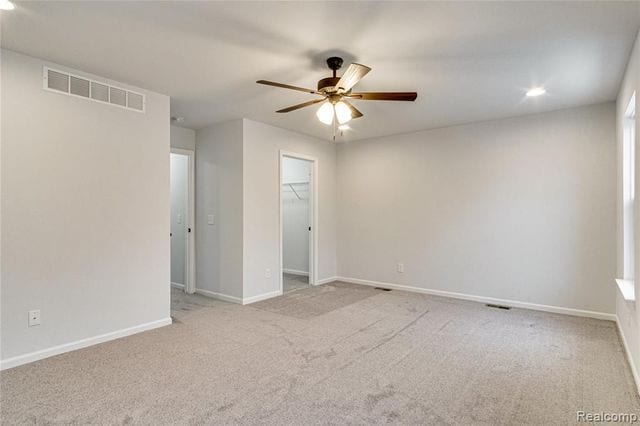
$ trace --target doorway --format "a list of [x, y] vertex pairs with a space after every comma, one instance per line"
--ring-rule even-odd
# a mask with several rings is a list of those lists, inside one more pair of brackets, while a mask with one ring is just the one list
[[170, 268], [171, 286], [189, 293], [195, 293], [195, 261], [194, 250], [195, 246], [194, 211], [194, 151], [172, 148], [170, 155], [170, 186], [171, 202], [170, 225], [170, 240], [171, 264]]
[[280, 191], [281, 233], [281, 291], [285, 293], [307, 288], [315, 283], [315, 242], [316, 228], [315, 223], [317, 202], [315, 196], [316, 172], [317, 162], [316, 158], [291, 153], [281, 152], [280, 159]]

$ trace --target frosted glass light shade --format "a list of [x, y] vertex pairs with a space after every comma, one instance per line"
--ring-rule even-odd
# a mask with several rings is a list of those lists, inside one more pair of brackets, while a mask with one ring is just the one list
[[11, 10], [15, 9], [15, 6], [11, 1], [7, 0], [0, 0], [0, 10]]
[[328, 102], [324, 102], [318, 110], [316, 114], [319, 120], [323, 123], [330, 126], [333, 122], [334, 112], [334, 108], [332, 104]]
[[342, 124], [349, 122], [352, 118], [352, 114], [350, 109], [345, 103], [340, 101], [335, 104], [335, 112], [339, 123]]

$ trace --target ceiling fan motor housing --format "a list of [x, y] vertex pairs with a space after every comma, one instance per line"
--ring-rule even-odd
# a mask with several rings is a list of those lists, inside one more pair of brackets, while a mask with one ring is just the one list
[[323, 93], [327, 93], [336, 92], [335, 88], [337, 84], [340, 79], [336, 75], [336, 71], [341, 68], [343, 63], [343, 59], [339, 57], [331, 57], [326, 60], [327, 65], [333, 72], [333, 76], [319, 80], [317, 86], [318, 91]]
[[334, 91], [336, 89], [334, 89], [340, 79], [339, 77], [327, 77], [329, 78], [324, 78], [318, 81], [317, 87], [317, 91], [325, 93]]

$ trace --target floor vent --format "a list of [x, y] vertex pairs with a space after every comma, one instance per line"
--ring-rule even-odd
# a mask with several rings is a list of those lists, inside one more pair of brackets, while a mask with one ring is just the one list
[[145, 111], [145, 95], [128, 90], [116, 87], [103, 82], [96, 81], [80, 76], [74, 75], [64, 71], [56, 70], [47, 67], [43, 67], [43, 88], [49, 91], [94, 101], [144, 113]]
[[487, 307], [498, 309], [506, 310], [510, 310], [511, 308], [512, 307], [502, 305], [494, 304], [486, 304]]
[[391, 291], [391, 289], [378, 287], [373, 288], [376, 290], [385, 291]]

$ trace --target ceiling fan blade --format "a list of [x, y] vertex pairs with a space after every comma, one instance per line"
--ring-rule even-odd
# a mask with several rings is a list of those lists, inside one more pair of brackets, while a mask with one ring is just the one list
[[348, 91], [370, 71], [371, 71], [371, 68], [357, 63], [352, 63], [346, 70], [336, 85], [336, 87], [341, 88], [345, 91]]
[[325, 97], [321, 99], [317, 99], [303, 103], [295, 105], [276, 111], [278, 113], [285, 113], [289, 112], [309, 106], [325, 101]]
[[278, 87], [288, 89], [314, 94], [320, 94], [316, 90], [299, 87], [286, 84], [280, 83], [264, 80], [259, 80], [255, 83], [266, 85]]
[[346, 104], [349, 108], [351, 110], [352, 118], [353, 119], [359, 118], [363, 116], [363, 113], [362, 113], [350, 103], [347, 101], [343, 99], [342, 102]]
[[370, 100], [393, 101], [414, 101], [417, 97], [417, 92], [362, 92], [360, 93], [351, 93], [346, 96], [351, 99]]

